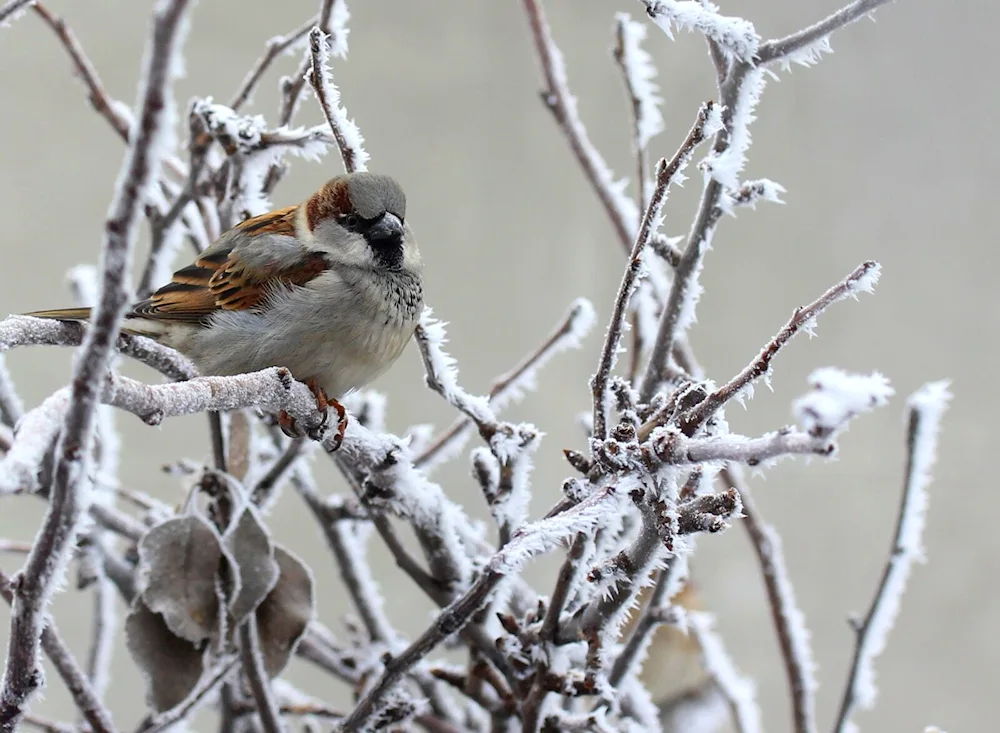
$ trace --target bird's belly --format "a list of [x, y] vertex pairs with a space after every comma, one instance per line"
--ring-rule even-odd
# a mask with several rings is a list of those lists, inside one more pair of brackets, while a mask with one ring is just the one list
[[325, 312], [294, 310], [288, 312], [279, 306], [266, 313], [230, 312], [216, 314], [209, 329], [205, 329], [187, 351], [202, 373], [219, 375], [245, 373], [276, 366], [287, 367], [298, 381], [313, 379], [333, 398], [364, 386], [385, 371], [400, 354], [413, 333], [415, 322], [394, 323], [382, 318], [343, 318], [343, 309]]

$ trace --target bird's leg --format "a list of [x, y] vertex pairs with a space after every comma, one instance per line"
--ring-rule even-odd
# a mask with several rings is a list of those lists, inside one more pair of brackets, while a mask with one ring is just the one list
[[[317, 440], [321, 438], [327, 426], [329, 418], [329, 408], [332, 407], [337, 413], [338, 418], [337, 427], [337, 432], [334, 438], [332, 450], [337, 450], [342, 443], [348, 421], [346, 410], [338, 401], [329, 397], [323, 388], [319, 386], [315, 379], [308, 379], [303, 381], [315, 397], [317, 410], [323, 414], [323, 418], [320, 424], [308, 432], [311, 438]], [[296, 424], [295, 420], [283, 410], [278, 417], [278, 423], [284, 433], [292, 438], [301, 437], [305, 434]]]

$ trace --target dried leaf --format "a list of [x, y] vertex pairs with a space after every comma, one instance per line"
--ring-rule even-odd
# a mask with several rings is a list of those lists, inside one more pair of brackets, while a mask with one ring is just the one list
[[143, 672], [147, 682], [147, 703], [158, 712], [171, 708], [185, 699], [198, 683], [204, 669], [203, 654], [196, 646], [172, 633], [161, 615], [151, 610], [138, 598], [125, 623], [127, 647], [133, 659]]
[[176, 635], [193, 643], [197, 643], [209, 638], [217, 627], [219, 602], [216, 587], [219, 566], [222, 552], [216, 531], [203, 519], [195, 514], [168, 520], [150, 530], [140, 541], [138, 575], [142, 599], [151, 610], [162, 615], [169, 629]]
[[255, 610], [279, 580], [279, 567], [274, 557], [274, 549], [267, 532], [261, 523], [254, 508], [248, 505], [241, 512], [225, 535], [224, 540], [233, 568], [239, 579], [238, 590], [228, 605], [236, 627], [248, 616]]
[[294, 555], [280, 546], [274, 545], [275, 559], [280, 569], [280, 576], [277, 583], [258, 608], [256, 613], [261, 649], [267, 674], [272, 678], [278, 675], [287, 664], [296, 644], [305, 631], [314, 614], [313, 580], [310, 569]]

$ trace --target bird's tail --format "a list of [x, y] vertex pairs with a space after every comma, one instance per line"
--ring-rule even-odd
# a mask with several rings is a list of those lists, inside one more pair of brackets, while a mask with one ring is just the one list
[[91, 308], [68, 308], [64, 309], [59, 309], [36, 311], [23, 314], [23, 315], [33, 317], [69, 321], [89, 321], [91, 314]]

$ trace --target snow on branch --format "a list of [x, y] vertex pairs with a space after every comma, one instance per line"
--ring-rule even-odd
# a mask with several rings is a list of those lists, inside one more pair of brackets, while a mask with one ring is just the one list
[[341, 105], [341, 97], [339, 89], [334, 85], [328, 66], [331, 44], [330, 37], [319, 27], [314, 27], [309, 34], [309, 42], [312, 61], [308, 78], [339, 148], [347, 172], [365, 171], [369, 157], [363, 146], [364, 140], [355, 122], [347, 116], [347, 112]]
[[888, 560], [871, 605], [864, 619], [852, 624], [857, 636], [854, 654], [834, 731], [840, 733], [848, 731], [855, 708], [871, 709], [878, 695], [875, 680], [874, 661], [886, 648], [889, 634], [896, 622], [902, 598], [913, 564], [924, 560], [922, 541], [928, 503], [927, 489], [932, 479], [931, 469], [936, 459], [941, 420], [951, 398], [946, 380], [926, 384], [908, 398], [907, 457], [904, 484], [896, 528]]
[[642, 0], [649, 16], [672, 40], [674, 25], [684, 30], [699, 32], [716, 43], [725, 51], [735, 56], [739, 61], [750, 62], [756, 57], [760, 39], [752, 23], [742, 18], [719, 15], [718, 8], [711, 3], [697, 0]]

